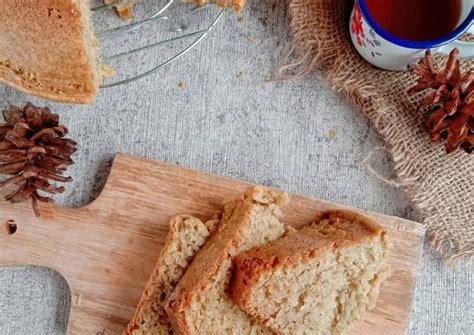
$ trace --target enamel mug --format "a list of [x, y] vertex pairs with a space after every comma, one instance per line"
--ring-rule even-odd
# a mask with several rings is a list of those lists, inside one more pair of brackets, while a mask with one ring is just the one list
[[426, 41], [413, 41], [399, 38], [383, 29], [374, 19], [369, 12], [366, 4], [366, 0], [356, 0], [351, 14], [349, 27], [352, 41], [359, 54], [367, 61], [375, 66], [386, 70], [401, 71], [405, 71], [424, 56], [425, 50], [430, 49], [434, 52], [439, 52], [447, 54], [455, 47], [459, 49], [460, 53], [460, 58], [470, 58], [474, 57], [474, 43], [459, 41], [459, 37], [468, 32], [474, 33], [473, 25], [474, 17], [474, 0], [464, 0], [462, 3], [461, 14], [457, 27], [450, 33], [440, 38]]

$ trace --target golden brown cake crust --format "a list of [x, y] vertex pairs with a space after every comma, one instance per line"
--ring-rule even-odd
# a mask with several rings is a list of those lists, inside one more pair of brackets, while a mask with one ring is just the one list
[[[319, 219], [318, 225], [311, 225], [289, 234], [280, 239], [259, 247], [254, 248], [239, 254], [233, 258], [234, 270], [230, 291], [233, 299], [241, 306], [245, 306], [254, 283], [258, 281], [262, 274], [278, 267], [292, 266], [306, 259], [320, 256], [328, 249], [362, 242], [363, 240], [386, 234], [385, 230], [373, 220], [355, 212], [343, 210], [335, 210], [324, 213]], [[321, 238], [323, 233], [331, 236], [328, 238]], [[262, 324], [264, 320], [259, 320]]]
[[84, 27], [82, 10], [84, 5], [72, 0], [1, 0], [0, 5], [0, 81], [12, 86], [24, 92], [34, 95], [63, 102], [84, 103], [91, 103], [98, 91], [98, 75], [97, 64], [91, 64], [91, 58], [89, 53], [96, 45], [88, 49], [87, 43], [92, 42], [83, 36], [84, 31], [92, 27]]
[[[192, 296], [203, 287], [214, 280], [214, 276], [218, 271], [221, 265], [228, 257], [228, 250], [232, 247], [233, 239], [227, 237], [231, 235], [237, 235], [240, 228], [246, 224], [247, 217], [252, 205], [241, 200], [225, 204], [224, 215], [217, 231], [209, 240], [200, 251], [192, 265], [194, 271], [188, 271], [185, 276], [181, 279], [176, 291], [172, 294], [169, 305], [167, 309], [167, 313], [175, 330], [179, 329], [181, 334], [185, 334], [189, 332], [185, 318], [185, 311], [190, 305], [192, 301]], [[231, 223], [233, 223], [232, 229], [225, 229]], [[238, 213], [238, 220], [232, 213]], [[222, 231], [226, 231], [226, 236], [222, 236]], [[215, 255], [212, 257], [207, 257], [211, 255]], [[232, 221], [228, 220], [232, 217]]]

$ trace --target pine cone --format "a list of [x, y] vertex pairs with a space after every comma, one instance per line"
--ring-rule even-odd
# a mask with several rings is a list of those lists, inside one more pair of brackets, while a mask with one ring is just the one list
[[447, 153], [451, 153], [460, 147], [470, 154], [474, 148], [474, 71], [471, 70], [464, 74], [461, 74], [459, 60], [457, 59], [459, 52], [457, 49], [452, 49], [444, 70], [438, 70], [433, 63], [431, 51], [427, 50], [424, 58], [420, 60], [419, 64], [415, 67], [414, 71], [419, 77], [416, 85], [407, 92], [412, 95], [427, 89], [435, 90], [423, 99], [417, 111], [426, 112], [425, 126], [429, 133], [432, 141], [437, 142], [445, 141], [445, 148]]
[[54, 202], [51, 198], [40, 196], [39, 190], [50, 194], [56, 194], [64, 192], [64, 186], [57, 187], [51, 184], [49, 180], [60, 182], [70, 182], [73, 178], [61, 176], [67, 167], [73, 163], [70, 157], [76, 150], [76, 142], [71, 139], [64, 138], [68, 131], [64, 125], [59, 125], [59, 117], [47, 108], [39, 108], [28, 102], [23, 109], [12, 105], [2, 112], [6, 123], [0, 123], [0, 173], [13, 176], [0, 183], [0, 188], [14, 185], [13, 191], [5, 196], [5, 200], [16, 203], [31, 199], [34, 212], [38, 217], [40, 214], [37, 202]]

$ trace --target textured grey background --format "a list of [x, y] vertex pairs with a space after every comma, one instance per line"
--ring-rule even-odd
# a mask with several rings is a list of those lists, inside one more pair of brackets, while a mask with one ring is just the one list
[[[287, 1], [266, 0], [258, 2], [251, 1], [239, 20], [239, 15], [227, 13], [210, 37], [180, 61], [162, 70], [156, 75], [125, 87], [103, 90], [93, 106], [71, 106], [52, 103], [27, 96], [0, 85], [0, 108], [8, 102], [22, 104], [29, 99], [40, 105], [48, 104], [60, 114], [62, 122], [68, 126], [72, 137], [78, 140], [80, 148], [75, 157], [76, 164], [69, 170], [75, 181], [57, 201], [69, 207], [81, 207], [96, 197], [102, 187], [114, 153], [120, 151], [207, 171], [226, 176], [279, 187], [291, 191], [387, 214], [416, 219], [416, 215], [402, 191], [386, 185], [367, 172], [359, 163], [372, 151], [383, 144], [366, 119], [352, 108], [315, 73], [300, 81], [267, 84], [263, 81], [270, 78], [291, 42], [288, 26]], [[0, 269], [0, 334], [59, 334], [65, 332], [69, 307], [69, 293], [67, 285], [59, 274], [44, 268], [16, 267]], [[472, 334], [474, 314], [473, 266], [464, 264], [457, 273], [447, 268], [429, 248], [425, 245], [418, 279], [409, 334]], [[393, 177], [390, 161], [383, 151], [373, 156], [370, 164], [387, 177]], [[133, 60], [137, 65], [150, 63], [157, 55], [138, 56]], [[153, 38], [135, 35], [125, 40], [124, 46]], [[202, 22], [209, 22], [212, 12], [204, 11], [198, 14]], [[112, 44], [106, 42], [103, 47], [108, 54], [113, 53]], [[99, 27], [109, 24], [101, 19]], [[179, 82], [184, 82], [184, 88], [177, 87]]]

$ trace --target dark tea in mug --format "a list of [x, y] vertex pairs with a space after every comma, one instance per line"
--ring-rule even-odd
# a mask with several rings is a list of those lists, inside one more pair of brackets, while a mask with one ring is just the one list
[[442, 37], [451, 32], [457, 27], [461, 12], [462, 0], [366, 0], [366, 4], [369, 11], [374, 20], [386, 31], [400, 38], [415, 41], [423, 41], [430, 40]]

